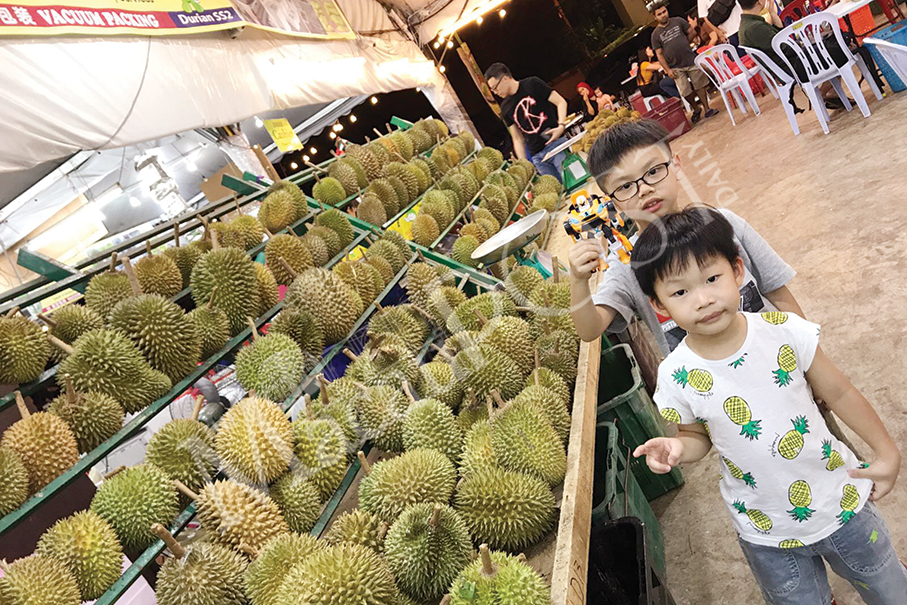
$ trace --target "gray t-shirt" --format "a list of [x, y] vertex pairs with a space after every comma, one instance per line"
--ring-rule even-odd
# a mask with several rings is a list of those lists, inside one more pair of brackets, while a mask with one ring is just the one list
[[[610, 268], [604, 273], [593, 299], [594, 304], [607, 306], [615, 310], [617, 314], [608, 328], [608, 332], [619, 332], [626, 329], [634, 316], [639, 315], [648, 326], [655, 337], [664, 355], [670, 353], [683, 339], [686, 334], [671, 318], [662, 316], [656, 313], [641, 288], [630, 266], [622, 263], [611, 263]], [[796, 273], [745, 220], [727, 209], [718, 209], [732, 226], [736, 243], [745, 268], [744, 282], [740, 289], [742, 311], [757, 313], [776, 309], [761, 293], [771, 292], [787, 284]]]
[[672, 17], [664, 27], [656, 26], [651, 35], [651, 45], [654, 50], [662, 49], [666, 62], [670, 68], [689, 67], [694, 66], [696, 55], [692, 50], [687, 36], [690, 26], [687, 20], [679, 17]]

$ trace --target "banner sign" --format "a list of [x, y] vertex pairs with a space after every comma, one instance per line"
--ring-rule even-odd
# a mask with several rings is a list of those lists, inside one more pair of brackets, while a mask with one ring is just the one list
[[77, 34], [90, 35], [178, 35], [250, 26], [290, 35], [323, 39], [356, 37], [354, 32], [334, 0], [235, 0], [235, 5], [229, 0], [58, 0], [61, 4], [52, 4], [45, 0], [23, 0], [16, 2], [0, 0], [0, 36], [55, 36]]
[[281, 118], [277, 119], [268, 119], [263, 121], [266, 129], [271, 136], [278, 149], [283, 152], [287, 152], [302, 149], [303, 146], [297, 134], [286, 118]]
[[487, 84], [483, 73], [467, 44], [462, 42], [457, 36], [458, 45], [457, 50], [459, 56], [485, 101], [498, 117], [502, 116], [500, 107]]

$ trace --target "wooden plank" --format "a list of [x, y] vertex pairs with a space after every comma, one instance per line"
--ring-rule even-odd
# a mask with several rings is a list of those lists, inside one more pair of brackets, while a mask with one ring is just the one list
[[592, 503], [597, 397], [601, 355], [601, 336], [594, 341], [581, 343], [577, 365], [578, 369], [572, 414], [572, 421], [568, 452], [567, 470], [564, 486], [552, 579], [552, 605], [585, 605]]

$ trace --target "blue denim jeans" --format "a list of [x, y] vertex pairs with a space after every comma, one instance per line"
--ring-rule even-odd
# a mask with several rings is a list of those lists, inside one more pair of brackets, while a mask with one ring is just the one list
[[738, 540], [767, 604], [774, 605], [830, 605], [831, 597], [824, 560], [834, 572], [851, 583], [867, 605], [899, 605], [907, 602], [907, 571], [894, 551], [888, 528], [874, 505], [869, 501], [860, 512], [828, 538], [813, 544], [796, 548], [786, 549], [758, 545]]
[[563, 163], [566, 158], [566, 150], [560, 152], [548, 161], [543, 161], [543, 158], [548, 154], [549, 150], [563, 143], [566, 139], [562, 137], [547, 145], [539, 152], [530, 156], [530, 160], [536, 168], [539, 174], [555, 176], [558, 180], [562, 182], [562, 167]]

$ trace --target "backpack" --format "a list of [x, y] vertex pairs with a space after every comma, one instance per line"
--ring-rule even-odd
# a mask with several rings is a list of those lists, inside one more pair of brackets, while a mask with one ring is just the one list
[[715, 0], [710, 6], [707, 13], [707, 20], [716, 27], [725, 22], [730, 16], [736, 4], [736, 0]]

